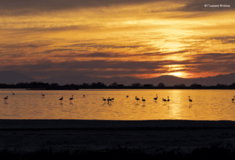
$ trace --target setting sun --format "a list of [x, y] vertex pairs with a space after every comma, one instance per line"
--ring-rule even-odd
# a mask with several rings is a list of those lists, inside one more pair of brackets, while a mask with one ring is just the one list
[[170, 75], [177, 76], [177, 77], [181, 77], [182, 75], [182, 73], [180, 72], [172, 72], [174, 73], [170, 73]]

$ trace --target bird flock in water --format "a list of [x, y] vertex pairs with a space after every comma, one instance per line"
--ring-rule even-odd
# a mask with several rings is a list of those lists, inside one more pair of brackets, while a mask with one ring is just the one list
[[[114, 100], [114, 98], [112, 98], [108, 97], [107, 99], [103, 97], [102, 98], [103, 101], [108, 103], [109, 105], [109, 102], [113, 102]], [[167, 99], [163, 98], [162, 99], [163, 102], [168, 102], [170, 101], [169, 97], [169, 95]], [[136, 95], [135, 98], [135, 99], [138, 103], [140, 101], [140, 97], [139, 99]], [[153, 98], [156, 102], [158, 99], [158, 94], [155, 95], [157, 96]], [[73, 96], [73, 94], [71, 98], [69, 98], [70, 102], [70, 104], [72, 104]], [[62, 104], [63, 96], [60, 98], [59, 99], [61, 104]], [[8, 96], [4, 97], [5, 104], [6, 102], [6, 101], [8, 98]], [[189, 102], [190, 102], [194, 101], [189, 97], [191, 96], [188, 96], [189, 100]], [[46, 97], [45, 96], [45, 94], [41, 93], [42, 98]], [[145, 102], [146, 101], [142, 96], [142, 102]], [[232, 102], [234, 102], [235, 96], [233, 96]], [[126, 98], [129, 98], [129, 95], [126, 95]], [[14, 91], [13, 93], [12, 91], [12, 95], [15, 95]], [[85, 95], [83, 95], [83, 98], [85, 98]]]
[[[70, 102], [70, 104], [72, 104], [73, 96], [73, 94], [71, 98], [69, 98]], [[63, 97], [63, 95], [60, 99], [59, 97], [60, 103], [62, 103]], [[8, 96], [4, 97], [5, 104], [6, 102], [6, 101], [8, 98]], [[42, 98], [46, 97], [45, 96], [45, 94], [43, 93], [41, 93]], [[13, 93], [12, 91], [12, 95], [15, 95], [14, 91]], [[85, 97], [85, 95], [82, 96]]]

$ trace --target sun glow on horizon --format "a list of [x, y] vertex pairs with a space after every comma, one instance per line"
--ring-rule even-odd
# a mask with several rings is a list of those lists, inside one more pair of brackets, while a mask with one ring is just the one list
[[182, 75], [182, 73], [180, 72], [174, 72], [169, 74], [177, 77], [181, 77]]

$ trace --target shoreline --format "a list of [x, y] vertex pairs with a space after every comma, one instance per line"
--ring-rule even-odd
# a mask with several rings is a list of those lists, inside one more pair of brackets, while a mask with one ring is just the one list
[[67, 119], [0, 119], [0, 129], [17, 127], [18, 128], [69, 128], [79, 128], [83, 129], [88, 128], [128, 128], [168, 128], [208, 128], [235, 128], [235, 121], [225, 120], [220, 120], [216, 121], [210, 120], [87, 120]]
[[49, 148], [53, 150], [103, 150], [116, 147], [131, 148], [140, 148], [148, 153], [152, 153], [176, 149], [180, 149], [186, 152], [189, 152], [196, 148], [204, 147], [208, 147], [215, 144], [235, 146], [235, 121], [200, 121], [178, 120], [162, 120], [140, 121], [117, 121], [95, 120], [6, 120], [0, 119], [0, 150], [4, 149], [26, 151], [32, 151], [43, 148]]

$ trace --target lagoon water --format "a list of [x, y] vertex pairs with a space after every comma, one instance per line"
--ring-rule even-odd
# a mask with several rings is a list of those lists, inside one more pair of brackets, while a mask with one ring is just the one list
[[[86, 90], [66, 91], [60, 90], [58, 91], [22, 90], [0, 89], [0, 119], [72, 119], [95, 120], [161, 120], [165, 119], [170, 120], [230, 120], [235, 121], [235, 103], [232, 102], [232, 99], [235, 94], [235, 90], [172, 90], [156, 90], [152, 89], [148, 90], [106, 90], [102, 89], [98, 90]], [[103, 101], [101, 97], [108, 98], [114, 98], [114, 101], [108, 103]], [[163, 102], [162, 98], [167, 99], [167, 95], [171, 100], [168, 102]], [[135, 101], [135, 96], [141, 99], [139, 102]], [[158, 100], [155, 102], [154, 98], [158, 93]], [[70, 103], [69, 99], [73, 96], [74, 100]], [[5, 104], [4, 97], [9, 96]], [[189, 102], [189, 95], [194, 102]], [[63, 96], [63, 99], [62, 103], [58, 100]], [[42, 91], [45, 95], [44, 99], [41, 95]], [[147, 100], [144, 102], [141, 100], [142, 97]], [[12, 96], [12, 90], [16, 94]], [[127, 99], [126, 95], [130, 95]]]

